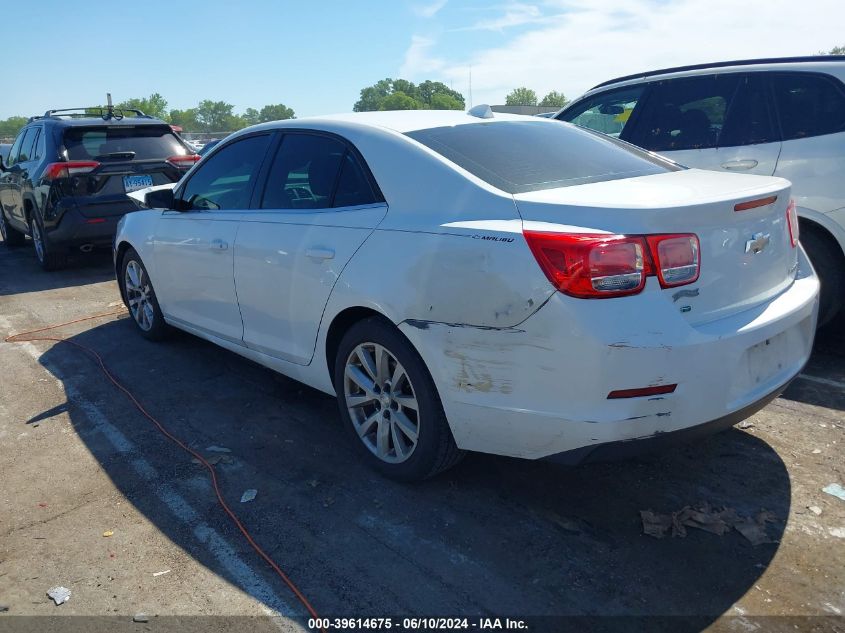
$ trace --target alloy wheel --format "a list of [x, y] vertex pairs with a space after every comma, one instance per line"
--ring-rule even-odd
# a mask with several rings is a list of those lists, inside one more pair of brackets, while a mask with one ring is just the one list
[[376, 343], [364, 342], [355, 347], [347, 359], [344, 374], [344, 391], [345, 403], [357, 434], [367, 448], [382, 461], [393, 464], [402, 463], [409, 459], [417, 446], [419, 433], [419, 404], [409, 377], [404, 368], [394, 355], [385, 347]]
[[155, 313], [152, 303], [152, 289], [143, 267], [137, 261], [133, 260], [127, 263], [125, 271], [124, 284], [130, 312], [138, 325], [143, 331], [148, 331], [153, 327]]
[[45, 259], [45, 256], [43, 240], [37, 220], [33, 217], [30, 222], [31, 235], [38, 260], [43, 263]]
[[8, 240], [7, 234], [7, 230], [4, 212], [0, 208], [0, 235], [3, 238], [4, 242]]

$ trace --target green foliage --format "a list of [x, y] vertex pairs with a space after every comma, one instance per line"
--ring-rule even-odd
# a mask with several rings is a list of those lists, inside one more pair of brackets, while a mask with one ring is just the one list
[[16, 136], [19, 131], [27, 122], [27, 117], [19, 116], [13, 116], [4, 120], [0, 120], [0, 138]]
[[511, 106], [535, 106], [539, 103], [535, 91], [525, 87], [520, 87], [515, 89], [506, 96], [506, 105]]
[[168, 102], [158, 93], [154, 93], [147, 98], [134, 98], [128, 99], [115, 106], [120, 109], [136, 109], [140, 110], [146, 114], [157, 118], [164, 119], [167, 117], [167, 108]]
[[262, 108], [259, 114], [259, 122], [265, 122], [290, 119], [295, 118], [294, 110], [282, 104], [275, 104], [273, 105], [267, 105]]
[[821, 52], [818, 54], [841, 55], [845, 55], [845, 46], [835, 46], [827, 53]]
[[556, 91], [551, 91], [540, 101], [539, 105], [547, 107], [556, 107], [561, 108], [565, 106], [568, 102], [564, 94]]
[[403, 79], [388, 79], [379, 80], [374, 85], [363, 88], [360, 93], [360, 100], [353, 105], [353, 110], [357, 112], [382, 110], [415, 109], [443, 109], [464, 110], [465, 102], [463, 95], [451, 89], [441, 82], [435, 82], [427, 80], [418, 85]]
[[197, 118], [197, 108], [191, 108], [185, 110], [171, 109], [167, 118], [167, 119], [172, 125], [181, 126], [184, 131], [199, 131], [200, 127]]

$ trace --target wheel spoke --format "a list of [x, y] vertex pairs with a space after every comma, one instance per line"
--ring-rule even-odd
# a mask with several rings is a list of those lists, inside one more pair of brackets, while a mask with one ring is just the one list
[[346, 401], [348, 408], [359, 408], [373, 402], [378, 401], [374, 393], [366, 393], [363, 395], [346, 395]]
[[389, 446], [390, 422], [379, 416], [378, 422], [377, 435], [377, 454], [383, 458], [388, 456]]
[[138, 274], [138, 269], [137, 264], [133, 261], [128, 264], [126, 271], [127, 276], [127, 280], [131, 285], [133, 289], [140, 289], [140, 280]]
[[358, 366], [352, 365], [347, 365], [346, 370], [346, 376], [367, 394], [375, 397], [374, 383]]
[[394, 423], [391, 426], [391, 434], [393, 442], [395, 453], [397, 458], [403, 459], [405, 457], [407, 450], [404, 445], [403, 441], [400, 436], [400, 432], [397, 431], [397, 427]]
[[377, 372], [375, 362], [367, 350], [363, 346], [359, 346], [356, 350], [356, 356], [364, 369], [369, 376], [373, 383], [377, 383]]
[[377, 369], [377, 382], [380, 386], [384, 386], [390, 375], [389, 370], [389, 360], [390, 356], [386, 349], [379, 345], [375, 345], [375, 353]]
[[412, 444], [416, 443], [418, 436], [417, 426], [401, 411], [397, 411], [392, 414], [392, 418], [395, 422], [395, 426], [399, 428], [404, 435], [409, 439]]
[[418, 405], [417, 401], [415, 397], [411, 395], [395, 394], [393, 397], [394, 401], [400, 405], [404, 409], [410, 409], [418, 412]]
[[363, 420], [357, 427], [357, 431], [360, 437], [364, 437], [371, 430], [373, 425], [377, 422], [380, 416], [380, 412], [376, 411]]

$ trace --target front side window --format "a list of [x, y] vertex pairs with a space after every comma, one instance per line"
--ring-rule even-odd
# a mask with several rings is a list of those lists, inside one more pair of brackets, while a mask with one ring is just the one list
[[270, 142], [270, 135], [263, 134], [234, 141], [202, 161], [186, 185], [181, 195], [183, 210], [216, 210], [221, 209], [236, 210], [249, 208], [250, 201], [256, 178]]
[[37, 128], [28, 128], [26, 131], [21, 143], [19, 153], [16, 162], [25, 162], [30, 160], [33, 143], [37, 132]]
[[741, 77], [738, 89], [721, 131], [718, 143], [720, 147], [731, 147], [776, 142], [780, 140], [770, 107], [769, 88], [766, 76], [761, 73], [750, 73]]
[[644, 90], [644, 86], [635, 86], [619, 90], [609, 91], [586, 99], [581, 103], [574, 106], [561, 114], [558, 118], [562, 120], [618, 138], [624, 138], [623, 133], [637, 106]]
[[483, 123], [473, 123], [408, 132], [407, 136], [425, 145], [474, 175], [501, 190], [513, 194], [676, 171], [682, 168], [673, 163], [605, 135], [564, 123], [538, 120], [534, 121], [506, 121]]
[[771, 77], [776, 106], [779, 115], [783, 141], [835, 133], [845, 131], [845, 92], [839, 82], [826, 76], [806, 73], [777, 73]]
[[711, 148], [716, 147], [739, 83], [739, 76], [735, 74], [721, 74], [663, 81], [653, 84], [639, 122], [635, 143], [651, 151], [670, 151]]
[[284, 137], [271, 167], [261, 206], [266, 209], [320, 209], [376, 203], [376, 197], [358, 161], [344, 142], [332, 137], [316, 134], [288, 133]]

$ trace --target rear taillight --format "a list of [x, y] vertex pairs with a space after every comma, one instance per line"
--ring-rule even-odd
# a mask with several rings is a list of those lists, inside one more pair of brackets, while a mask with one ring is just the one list
[[524, 231], [524, 236], [539, 265], [555, 288], [571, 296], [588, 299], [627, 296], [643, 291], [647, 275], [657, 275], [662, 287], [672, 287], [692, 283], [698, 279], [700, 266], [698, 238], [693, 234], [673, 235], [627, 236], [607, 234], [576, 234]]
[[696, 235], [690, 234], [683, 235], [655, 235], [646, 237], [654, 261], [657, 275], [663, 288], [679, 286], [695, 282], [698, 278], [700, 273], [699, 256], [699, 241]]
[[100, 166], [100, 163], [95, 161], [68, 161], [66, 162], [59, 162], [48, 164], [44, 170], [42, 178], [49, 181], [81, 175], [88, 173]]
[[166, 160], [167, 162], [180, 169], [186, 170], [193, 166], [196, 162], [200, 160], [201, 156], [197, 154], [192, 154], [188, 155], [182, 155], [172, 156]]
[[791, 245], [793, 248], [797, 246], [799, 241], [799, 225], [796, 206], [793, 199], [790, 201], [787, 207], [786, 215]]

